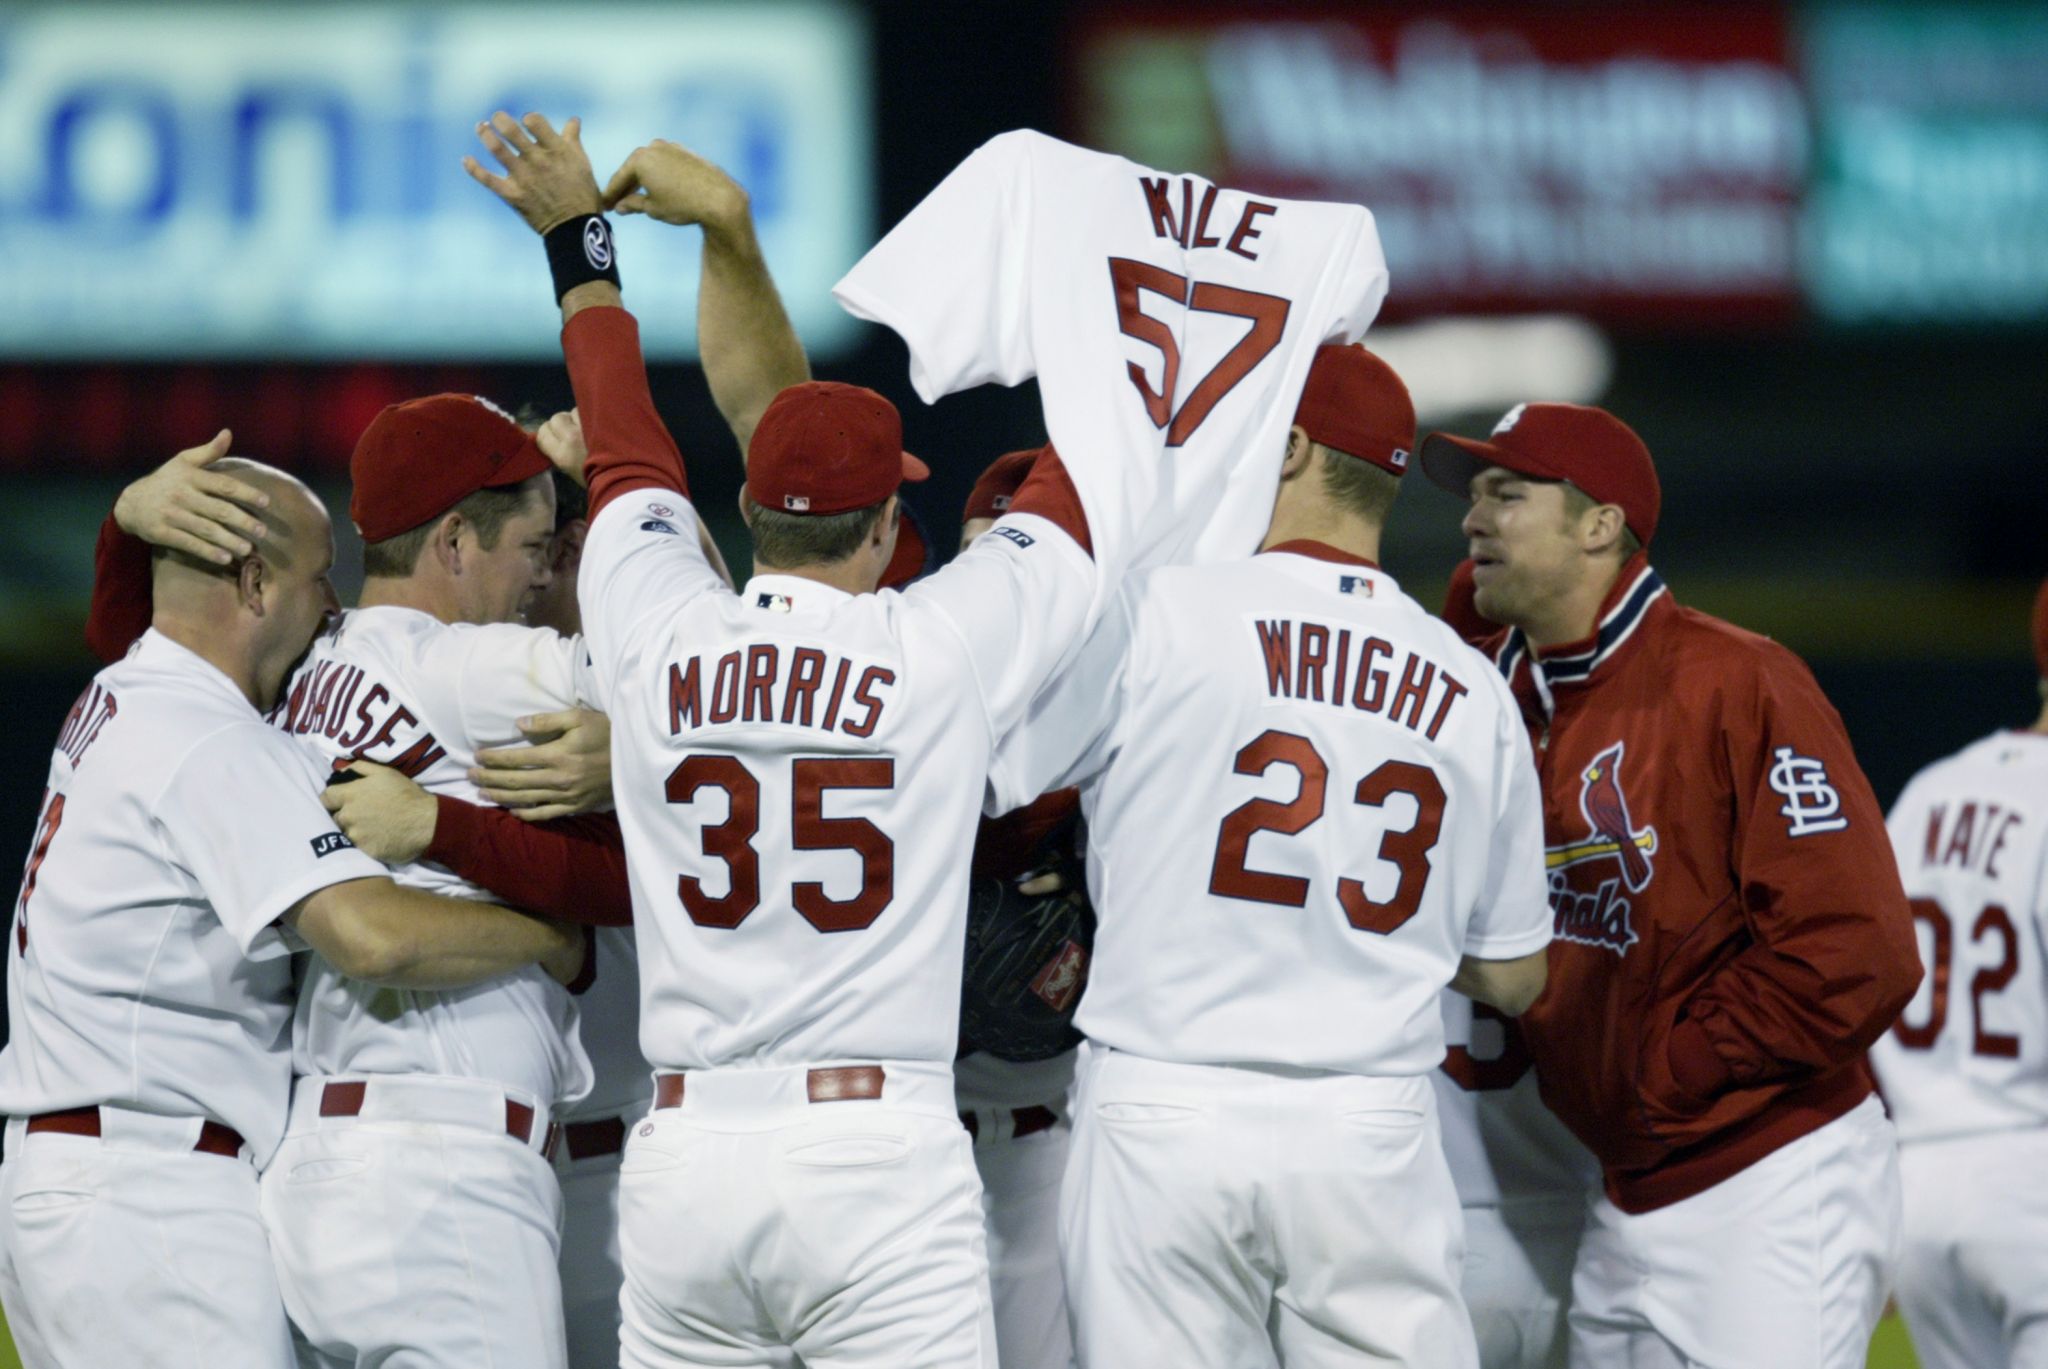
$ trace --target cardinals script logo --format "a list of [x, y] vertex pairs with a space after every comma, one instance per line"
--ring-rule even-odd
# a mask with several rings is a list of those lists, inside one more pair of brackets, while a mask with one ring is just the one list
[[[1625, 743], [1618, 742], [1599, 754], [1581, 774], [1580, 810], [1590, 830], [1589, 837], [1545, 850], [1557, 938], [1607, 948], [1621, 956], [1638, 938], [1630, 922], [1631, 906], [1626, 895], [1645, 890], [1653, 874], [1651, 859], [1659, 846], [1655, 827], [1636, 828], [1631, 818], [1620, 779]], [[1620, 868], [1589, 891], [1573, 887], [1564, 872], [1582, 864], [1611, 861]]]

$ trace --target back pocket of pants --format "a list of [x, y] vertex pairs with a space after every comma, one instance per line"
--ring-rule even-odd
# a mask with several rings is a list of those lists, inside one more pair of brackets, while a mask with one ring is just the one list
[[794, 1164], [819, 1168], [854, 1168], [880, 1166], [900, 1162], [910, 1155], [912, 1147], [908, 1139], [901, 1135], [878, 1131], [849, 1133], [806, 1139], [784, 1151], [784, 1158]]

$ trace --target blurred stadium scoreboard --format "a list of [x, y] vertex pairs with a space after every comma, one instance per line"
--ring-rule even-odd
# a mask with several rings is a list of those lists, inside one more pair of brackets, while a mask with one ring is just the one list
[[1250, 8], [1105, 10], [1076, 32], [1069, 99], [1074, 136], [1149, 163], [1197, 170], [1256, 190], [1367, 203], [1377, 215], [1395, 283], [1390, 314], [1562, 308], [1647, 327], [1783, 323], [1814, 316], [1837, 323], [2048, 321], [2048, 6], [2012, 5], [1635, 6], [1365, 7], [1322, 13]]
[[[541, 359], [554, 355], [557, 324], [542, 255], [523, 226], [460, 170], [476, 122], [497, 108], [580, 116], [600, 181], [639, 143], [660, 135], [692, 146], [731, 169], [750, 189], [760, 235], [806, 343], [827, 355], [853, 338], [857, 325], [832, 304], [828, 289], [874, 238], [869, 35], [861, 14], [825, 0], [771, 0], [743, 5], [113, 5], [77, 3], [0, 7], [0, 115], [11, 149], [0, 161], [0, 356]], [[674, 358], [693, 354], [697, 235], [628, 219], [620, 231], [622, 271], [640, 308], [650, 354]]]

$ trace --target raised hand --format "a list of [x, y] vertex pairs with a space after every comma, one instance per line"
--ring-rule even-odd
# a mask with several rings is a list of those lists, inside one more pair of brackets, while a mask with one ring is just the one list
[[558, 133], [544, 116], [531, 112], [521, 121], [500, 110], [476, 128], [483, 146], [505, 170], [503, 175], [489, 171], [475, 156], [464, 156], [463, 165], [469, 175], [514, 209], [540, 235], [575, 217], [603, 212], [604, 206], [588, 157], [580, 142], [580, 119], [571, 117]]
[[612, 176], [603, 193], [604, 206], [621, 214], [645, 214], [667, 224], [700, 224], [711, 230], [731, 230], [747, 223], [750, 202], [744, 189], [717, 165], [678, 144], [658, 139], [634, 151]]
[[270, 499], [260, 489], [233, 476], [207, 469], [228, 453], [233, 435], [225, 428], [208, 443], [180, 452], [155, 471], [125, 487], [116, 502], [114, 516], [120, 528], [144, 541], [212, 564], [226, 565], [251, 554], [268, 531], [255, 512], [267, 507]]

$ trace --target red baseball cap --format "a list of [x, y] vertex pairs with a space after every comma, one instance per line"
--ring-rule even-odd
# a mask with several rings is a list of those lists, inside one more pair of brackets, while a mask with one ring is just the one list
[[357, 442], [349, 464], [353, 488], [350, 507], [351, 519], [364, 542], [378, 542], [426, 524], [478, 490], [515, 485], [552, 468], [530, 434], [489, 401], [473, 395], [443, 393], [388, 406], [373, 419]]
[[914, 512], [907, 500], [899, 504], [901, 513], [894, 552], [879, 581], [878, 587], [884, 589], [903, 589], [926, 574], [932, 567], [931, 547]]
[[1385, 362], [1359, 345], [1339, 346], [1324, 345], [1317, 350], [1293, 421], [1316, 443], [1367, 461], [1399, 477], [1407, 470], [1415, 443], [1416, 424], [1413, 404], [1406, 386]]
[[998, 519], [1007, 512], [1014, 496], [1028, 477], [1041, 454], [1051, 449], [1049, 444], [1044, 447], [1009, 452], [998, 458], [981, 474], [968, 495], [960, 520], [963, 524], [978, 518]]
[[811, 381], [781, 390], [762, 415], [749, 444], [746, 490], [756, 505], [767, 510], [816, 516], [850, 511], [876, 504], [895, 492], [903, 481], [922, 481], [930, 474], [926, 464], [902, 450], [901, 421], [895, 406], [871, 389], [841, 383]]
[[2044, 580], [2035, 602], [2032, 617], [2032, 645], [2039, 673], [2042, 678], [2048, 679], [2048, 580]]
[[1485, 441], [1433, 431], [1423, 439], [1420, 452], [1423, 471], [1433, 482], [1462, 498], [1468, 495], [1472, 477], [1491, 465], [1540, 479], [1566, 481], [1600, 503], [1620, 506], [1627, 526], [1644, 545], [1650, 544], [1659, 518], [1661, 491], [1650, 453], [1637, 434], [1619, 419], [1599, 408], [1560, 403], [1524, 403], [1508, 411]]

